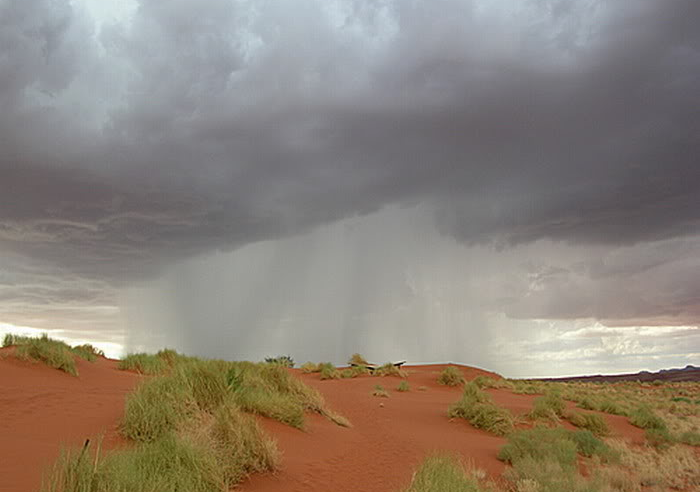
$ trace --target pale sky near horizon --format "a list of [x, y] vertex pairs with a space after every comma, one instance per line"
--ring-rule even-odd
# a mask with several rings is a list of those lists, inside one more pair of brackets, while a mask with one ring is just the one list
[[0, 0], [0, 332], [45, 333], [76, 343], [91, 341], [113, 355], [168, 346], [202, 356], [257, 360], [286, 352], [298, 362], [328, 360], [338, 363], [358, 351], [375, 360], [404, 359], [415, 362], [462, 362], [516, 377], [611, 373], [700, 365], [700, 192], [700, 3], [695, 0], [526, 0], [306, 0], [176, 0], [168, 2], [84, 0]]

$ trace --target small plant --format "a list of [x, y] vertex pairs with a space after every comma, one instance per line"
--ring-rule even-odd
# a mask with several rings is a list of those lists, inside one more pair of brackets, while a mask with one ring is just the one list
[[457, 367], [453, 366], [449, 366], [442, 370], [438, 377], [437, 382], [442, 385], [454, 387], [463, 384], [465, 380], [461, 372]]
[[428, 389], [428, 387], [426, 386], [420, 386], [416, 389], [418, 389], [418, 391], [427, 391]]
[[319, 364], [320, 370], [320, 379], [322, 380], [333, 379], [337, 379], [341, 378], [341, 375], [334, 365], [329, 362]]
[[405, 381], [401, 381], [397, 387], [396, 390], [400, 392], [406, 392], [410, 391], [410, 387], [408, 382], [404, 380]]
[[369, 363], [363, 356], [358, 353], [355, 353], [349, 358], [348, 363], [350, 365], [367, 366], [370, 364]]
[[306, 374], [318, 372], [321, 370], [320, 365], [309, 361], [301, 365], [300, 368], [302, 373]]
[[595, 414], [579, 412], [572, 412], [567, 415], [567, 419], [574, 425], [581, 428], [589, 430], [599, 436], [605, 436], [609, 434], [609, 428], [606, 421], [602, 416]]
[[372, 395], [376, 397], [382, 397], [386, 398], [390, 396], [389, 395], [387, 391], [380, 385], [375, 385]]
[[448, 409], [448, 414], [450, 418], [461, 418], [467, 420], [474, 428], [482, 429], [497, 435], [505, 435], [512, 431], [514, 426], [514, 421], [512, 416], [508, 410], [498, 407], [492, 402], [489, 394], [484, 392], [475, 384], [472, 382], [465, 385], [464, 393], [460, 399]]
[[565, 408], [565, 404], [559, 392], [549, 391], [545, 395], [535, 399], [533, 405], [533, 409], [529, 414], [530, 417], [534, 419], [541, 419], [557, 421], [562, 417]]
[[678, 441], [691, 446], [700, 446], [700, 433], [695, 431], [686, 431], [679, 436]]
[[454, 457], [444, 455], [437, 455], [426, 458], [414, 475], [411, 484], [404, 492], [479, 492], [482, 490], [479, 486], [478, 481], [468, 473]]
[[280, 356], [274, 357], [269, 357], [265, 358], [265, 362], [271, 364], [277, 365], [288, 368], [293, 368], [295, 364], [293, 359], [287, 355]]
[[104, 357], [105, 355], [103, 351], [97, 348], [90, 344], [85, 344], [76, 346], [71, 349], [72, 352], [85, 360], [91, 362], [95, 361], [99, 357]]
[[663, 419], [654, 414], [652, 410], [647, 405], [643, 405], [631, 412], [629, 419], [631, 424], [644, 429], [651, 429], [666, 430], [667, 427]]
[[17, 345], [15, 354], [17, 358], [25, 360], [33, 360], [43, 362], [49, 366], [63, 371], [74, 376], [79, 375], [75, 363], [74, 354], [70, 346], [63, 342], [49, 338], [45, 333], [40, 337], [24, 337], [12, 335], [6, 335], [4, 342], [10, 342], [11, 345]]
[[400, 369], [395, 365], [389, 362], [388, 362], [374, 370], [373, 375], [376, 376], [391, 376], [406, 377], [406, 373]]
[[128, 370], [147, 375], [155, 375], [164, 373], [170, 368], [164, 359], [156, 355], [144, 353], [132, 353], [134, 354], [129, 354], [119, 363], [118, 368], [121, 370]]

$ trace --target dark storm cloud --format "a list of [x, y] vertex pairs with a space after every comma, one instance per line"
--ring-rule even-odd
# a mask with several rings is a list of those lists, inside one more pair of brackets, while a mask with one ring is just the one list
[[[389, 204], [429, 203], [436, 208], [441, 231], [466, 243], [525, 244], [545, 238], [580, 244], [621, 246], [691, 236], [700, 232], [700, 90], [700, 3], [695, 0], [582, 2], [570, 1], [481, 3], [474, 1], [273, 2], [209, 1], [140, 2], [129, 22], [95, 25], [77, 1], [0, 0], [0, 249], [93, 281], [127, 281], [151, 277], [168, 263], [202, 253], [295, 234], [346, 217], [376, 211]], [[683, 284], [680, 299], [651, 305], [640, 292], [639, 307], [611, 314], [593, 282], [582, 287], [563, 272], [546, 272], [543, 301], [508, 308], [515, 317], [545, 312], [569, 318], [584, 315], [635, 319], [698, 311], [692, 269], [678, 268]], [[562, 299], [561, 288], [584, 293], [581, 299]], [[629, 266], [631, 276], [658, 260], [653, 259]], [[73, 299], [77, 293], [61, 289], [43, 294]], [[589, 278], [606, 274], [594, 265], [589, 265]], [[697, 269], [697, 256], [690, 255], [690, 266]]]

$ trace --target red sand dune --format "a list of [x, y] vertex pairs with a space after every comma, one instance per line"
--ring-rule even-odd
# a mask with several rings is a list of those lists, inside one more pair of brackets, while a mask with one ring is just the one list
[[13, 348], [0, 349], [0, 478], [0, 490], [7, 492], [31, 492], [39, 489], [42, 474], [58, 457], [61, 445], [81, 446], [86, 438], [95, 438], [104, 434], [103, 448], [110, 449], [122, 443], [116, 427], [123, 414], [125, 395], [132, 390], [140, 377], [132, 373], [116, 370], [117, 361], [101, 358], [92, 363], [80, 359], [76, 359], [79, 377], [75, 377], [42, 364], [17, 360], [12, 354]]
[[[276, 439], [283, 454], [282, 469], [274, 475], [254, 475], [237, 489], [246, 492], [296, 492], [333, 491], [398, 492], [410, 482], [413, 472], [427, 454], [438, 450], [454, 453], [497, 478], [505, 467], [495, 456], [505, 440], [473, 428], [465, 420], [450, 421], [446, 414], [448, 406], [459, 398], [462, 389], [442, 387], [435, 381], [443, 365], [406, 367], [411, 391], [403, 393], [394, 390], [401, 379], [394, 377], [364, 377], [353, 379], [320, 381], [318, 374], [304, 375], [293, 369], [294, 374], [322, 392], [330, 407], [349, 418], [354, 426], [349, 429], [340, 427], [319, 416], [309, 415], [307, 429], [300, 431], [267, 419], [260, 419], [266, 430]], [[140, 378], [136, 374], [116, 370], [116, 361], [101, 359], [93, 364], [79, 360], [80, 377], [76, 378], [44, 365], [18, 361], [4, 350], [0, 354], [0, 472], [0, 490], [26, 492], [38, 489], [42, 473], [58, 455], [61, 444], [80, 446], [85, 439], [104, 434], [104, 446], [109, 449], [123, 444], [115, 428], [123, 414], [125, 394], [132, 390]], [[497, 403], [521, 415], [531, 409], [534, 396], [513, 394], [502, 390], [489, 390]], [[641, 440], [642, 430], [632, 427], [624, 418], [605, 415], [617, 434], [637, 440]], [[477, 369], [459, 366], [467, 379], [482, 375], [499, 376]], [[370, 395], [376, 384], [381, 384], [391, 394], [388, 399]], [[422, 386], [428, 387], [424, 392], [417, 389]]]

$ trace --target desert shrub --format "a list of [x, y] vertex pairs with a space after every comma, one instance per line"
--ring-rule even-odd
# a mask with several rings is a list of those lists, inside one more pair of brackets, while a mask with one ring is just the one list
[[487, 376], [480, 375], [473, 380], [479, 387], [483, 389], [488, 388], [503, 388], [513, 390], [514, 386], [511, 382], [503, 379], [497, 379]]
[[215, 366], [217, 364], [210, 361], [199, 361], [182, 365], [179, 369], [178, 373], [176, 377], [184, 379], [185, 382], [194, 401], [201, 409], [206, 411], [211, 410], [221, 405], [227, 398], [230, 394], [225, 372]]
[[385, 398], [389, 397], [389, 393], [380, 385], [375, 385], [373, 392], [372, 390], [372, 395], [378, 397], [383, 397]]
[[668, 448], [671, 444], [675, 442], [674, 438], [668, 430], [664, 428], [663, 429], [655, 428], [650, 428], [645, 430], [645, 437], [648, 443], [652, 446], [660, 450]]
[[533, 405], [533, 409], [529, 414], [530, 417], [536, 419], [557, 420], [562, 416], [565, 409], [565, 404], [559, 392], [549, 390], [545, 395], [535, 399]]
[[627, 414], [626, 410], [618, 403], [608, 398], [603, 398], [598, 404], [596, 410], [606, 413], [623, 416]]
[[144, 353], [132, 353], [134, 354], [129, 354], [122, 360], [118, 363], [118, 369], [123, 370], [128, 370], [147, 375], [164, 374], [168, 369], [168, 365], [163, 358], [159, 357], [156, 355]]
[[481, 489], [477, 480], [469, 476], [465, 470], [454, 457], [448, 456], [437, 455], [426, 458], [419, 468], [414, 474], [410, 485], [404, 492], [479, 492]]
[[400, 392], [406, 392], [410, 390], [410, 387], [408, 382], [404, 380], [405, 381], [401, 381], [397, 387], [396, 390]]
[[663, 419], [659, 417], [646, 405], [643, 405], [638, 407], [630, 413], [629, 419], [631, 424], [644, 429], [653, 429], [666, 430], [667, 427]]
[[695, 446], [700, 446], [700, 433], [695, 431], [686, 431], [679, 436], [678, 441], [688, 445]]
[[479, 389], [477, 385], [472, 382], [465, 385], [465, 389], [461, 398], [449, 408], [448, 412], [449, 418], [461, 418], [467, 420], [470, 424], [476, 428], [485, 430], [498, 435], [504, 435], [513, 430], [514, 424], [513, 418], [508, 410], [498, 407], [494, 404], [488, 394]]
[[369, 363], [362, 355], [358, 353], [354, 353], [348, 360], [348, 364], [353, 365], [353, 364], [361, 366], [365, 366], [369, 365]]
[[576, 464], [577, 445], [574, 441], [568, 438], [566, 430], [561, 428], [552, 428], [537, 427], [533, 429], [515, 432], [508, 436], [508, 442], [499, 450], [498, 458], [509, 463], [514, 464], [521, 460], [528, 458], [541, 462], [554, 462], [563, 467], [572, 467]]
[[250, 474], [256, 472], [274, 471], [278, 468], [280, 457], [275, 442], [263, 433], [254, 417], [242, 413], [236, 405], [223, 405], [215, 412], [210, 431], [210, 438], [226, 484], [230, 487], [240, 482]]
[[320, 380], [335, 379], [339, 379], [341, 376], [340, 372], [336, 368], [333, 364], [328, 362], [320, 364]]
[[537, 394], [541, 392], [540, 388], [536, 385], [530, 382], [524, 381], [519, 381], [515, 380], [517, 381], [512, 381], [513, 387], [512, 391], [516, 394]]
[[26, 360], [33, 360], [43, 362], [49, 366], [63, 371], [74, 376], [78, 375], [73, 353], [69, 345], [63, 342], [49, 338], [45, 333], [40, 337], [25, 337], [13, 336], [11, 341], [12, 345], [16, 345], [16, 357]]
[[84, 344], [73, 347], [71, 350], [72, 352], [85, 360], [92, 362], [96, 360], [98, 356], [99, 357], [104, 357], [104, 352], [90, 344]]
[[440, 372], [437, 381], [439, 384], [453, 387], [464, 383], [464, 378], [461, 372], [457, 367], [453, 366], [448, 366]]
[[279, 365], [280, 366], [289, 368], [293, 368], [295, 364], [293, 359], [287, 355], [283, 355], [281, 356], [273, 357], [269, 357], [265, 358], [265, 362], [271, 364]]
[[303, 429], [304, 425], [304, 408], [294, 398], [289, 395], [284, 395], [277, 393], [270, 393], [261, 389], [253, 389], [245, 388], [235, 392], [235, 401], [246, 411], [268, 417], [296, 428]]
[[576, 431], [567, 431], [566, 433], [569, 439], [576, 443], [577, 449], [579, 453], [587, 457], [597, 456], [603, 460], [608, 461], [614, 458], [612, 451], [603, 441], [598, 438], [589, 430], [580, 430]]
[[301, 372], [306, 374], [311, 373], [320, 372], [320, 368], [318, 364], [308, 361], [300, 366]]
[[167, 364], [172, 367], [179, 361], [180, 361], [186, 358], [173, 349], [165, 348], [167, 349], [162, 349], [156, 353], [156, 356]]
[[373, 371], [373, 376], [389, 376], [406, 377], [406, 373], [400, 369], [400, 368], [389, 362], [387, 362]]
[[141, 442], [151, 442], [176, 429], [192, 411], [195, 405], [190, 388], [185, 379], [166, 376], [161, 376], [142, 382], [135, 391], [127, 396], [124, 417], [121, 428], [123, 434], [130, 439]]
[[218, 464], [213, 450], [199, 443], [169, 434], [154, 442], [112, 454], [104, 463], [100, 471], [100, 481], [107, 485], [103, 488], [97, 488], [95, 492], [103, 490], [117, 490], [121, 492], [163, 491], [221, 492], [225, 483], [222, 471]]
[[360, 376], [369, 374], [369, 370], [365, 367], [361, 366], [353, 366], [345, 369], [340, 372], [341, 378], [355, 378]]
[[567, 415], [567, 419], [574, 425], [581, 428], [589, 430], [595, 434], [601, 436], [609, 435], [609, 428], [605, 419], [601, 415], [579, 412], [571, 412]]

